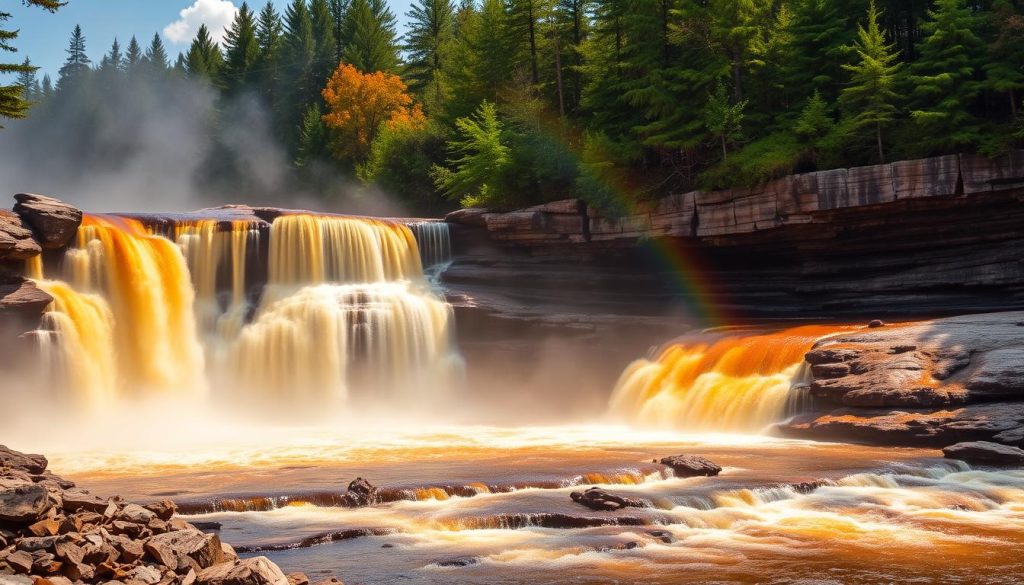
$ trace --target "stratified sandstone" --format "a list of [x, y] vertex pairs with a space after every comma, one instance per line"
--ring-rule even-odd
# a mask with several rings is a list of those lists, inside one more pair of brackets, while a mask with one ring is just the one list
[[31, 230], [18, 215], [10, 211], [0, 209], [0, 262], [24, 261], [41, 253], [41, 246], [33, 237]]
[[948, 458], [959, 459], [969, 463], [993, 465], [1008, 465], [1017, 466], [1024, 465], [1024, 449], [985, 441], [963, 442], [943, 448], [944, 455]]
[[55, 198], [34, 194], [23, 193], [15, 195], [16, 204], [13, 209], [32, 228], [43, 247], [49, 249], [61, 248], [69, 244], [82, 221], [82, 211]]

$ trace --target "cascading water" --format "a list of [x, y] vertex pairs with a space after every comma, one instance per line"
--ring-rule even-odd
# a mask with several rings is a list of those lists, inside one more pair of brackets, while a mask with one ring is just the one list
[[829, 326], [803, 326], [778, 332], [753, 335], [730, 335], [715, 340], [670, 344], [655, 360], [639, 359], [628, 366], [619, 379], [610, 403], [610, 413], [640, 424], [691, 431], [738, 431], [755, 432], [782, 418], [791, 399], [791, 389], [803, 369], [804, 356], [819, 339], [843, 329]]
[[[414, 381], [439, 387], [452, 385], [460, 363], [450, 344], [451, 309], [424, 281], [419, 247], [411, 229], [400, 224], [369, 219], [304, 215], [279, 216], [266, 232], [256, 222], [215, 220], [180, 221], [164, 233], [175, 241], [150, 232], [139, 220], [87, 215], [74, 248], [68, 250], [54, 280], [44, 279], [42, 266], [30, 265], [26, 269], [55, 300], [37, 337], [51, 364], [47, 370], [64, 373], [64, 385], [85, 402], [93, 404], [126, 395], [145, 397], [157, 391], [195, 394], [213, 386], [220, 396], [239, 392], [248, 397], [291, 401], [300, 396], [342, 402], [354, 380], [378, 390]], [[268, 249], [266, 284], [253, 293], [250, 266], [261, 249]]]

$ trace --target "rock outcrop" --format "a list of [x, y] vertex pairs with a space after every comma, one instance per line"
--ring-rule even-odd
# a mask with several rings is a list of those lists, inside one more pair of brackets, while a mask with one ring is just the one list
[[990, 442], [980, 441], [976, 442], [962, 442], [943, 448], [943, 454], [948, 458], [963, 460], [969, 463], [987, 465], [999, 465], [1024, 466], [1024, 449]]
[[69, 244], [82, 221], [82, 211], [68, 204], [56, 199], [41, 195], [23, 193], [15, 195], [16, 204], [12, 210], [23, 218], [32, 229], [43, 248], [52, 249], [60, 248]]
[[570, 499], [574, 502], [596, 511], [614, 511], [629, 507], [643, 507], [643, 503], [635, 499], [622, 497], [607, 491], [598, 487], [592, 487], [582, 492], [576, 491], [570, 492]]
[[942, 446], [961, 441], [987, 440], [1012, 445], [1024, 444], [1024, 318], [1024, 312], [1007, 312], [954, 317], [909, 324], [894, 324], [834, 335], [820, 341], [805, 357], [811, 368], [810, 394], [816, 399], [818, 412], [801, 415], [780, 427], [786, 434], [819, 438], [841, 438], [872, 442]]
[[218, 538], [174, 517], [175, 505], [167, 500], [143, 506], [124, 502], [117, 498], [99, 498], [48, 472], [45, 456], [21, 454], [0, 445], [0, 584], [9, 582], [60, 585], [76, 583], [121, 583], [133, 585], [289, 585], [289, 581], [275, 564], [264, 557], [239, 559], [232, 548]]
[[722, 471], [722, 467], [703, 457], [690, 455], [677, 455], [660, 459], [660, 464], [670, 467], [673, 471], [676, 477], [716, 476]]
[[26, 260], [40, 254], [42, 249], [40, 245], [34, 238], [31, 230], [25, 223], [20, 216], [10, 211], [0, 209], [0, 262], [13, 262]]

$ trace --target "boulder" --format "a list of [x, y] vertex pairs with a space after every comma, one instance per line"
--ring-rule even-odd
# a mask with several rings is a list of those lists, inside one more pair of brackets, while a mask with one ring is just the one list
[[49, 493], [45, 487], [38, 485], [24, 485], [0, 490], [0, 522], [8, 522], [24, 524], [33, 522], [42, 516], [51, 506]]
[[378, 488], [363, 478], [358, 477], [350, 483], [345, 498], [352, 506], [365, 506], [374, 502]]
[[6, 557], [5, 562], [15, 571], [19, 573], [26, 574], [31, 571], [33, 563], [33, 559], [32, 555], [24, 551], [17, 551], [10, 554]]
[[[83, 490], [68, 490], [63, 493], [62, 498], [63, 507], [66, 512], [72, 513], [82, 510], [96, 514], [103, 514], [107, 509], [109, 505], [109, 500], [99, 498]], [[94, 521], [97, 522], [102, 519], [97, 517]]]
[[160, 519], [166, 521], [170, 520], [177, 510], [177, 507], [175, 503], [169, 500], [163, 500], [152, 503], [145, 506], [146, 509], [152, 512]]
[[570, 493], [570, 497], [574, 502], [596, 511], [614, 511], [629, 507], [643, 507], [643, 503], [637, 500], [619, 496], [597, 487], [593, 487], [582, 492], [574, 491]]
[[1017, 447], [984, 441], [976, 441], [972, 442], [962, 442], [942, 448], [945, 458], [958, 459], [974, 464], [1018, 466], [1024, 465], [1024, 449]]
[[43, 249], [34, 238], [30, 229], [18, 215], [6, 210], [0, 210], [0, 261], [19, 261], [28, 259], [40, 254]]
[[21, 453], [10, 449], [4, 445], [0, 445], [0, 468], [6, 468], [20, 470], [33, 474], [43, 474], [49, 464], [46, 457], [42, 455]]
[[201, 570], [223, 562], [224, 557], [219, 538], [215, 535], [209, 535], [196, 530], [179, 530], [153, 536], [144, 545], [146, 552], [156, 561], [173, 570], [186, 570], [190, 565], [189, 560], [194, 561]]
[[661, 464], [670, 467], [673, 471], [676, 477], [715, 476], [722, 472], [722, 467], [703, 457], [688, 455], [677, 455], [660, 459]]
[[37, 287], [32, 281], [20, 276], [7, 274], [8, 275], [0, 275], [0, 318], [10, 315], [20, 317], [37, 322], [45, 310], [54, 301], [51, 296]]
[[198, 573], [197, 580], [198, 585], [289, 585], [288, 579], [275, 564], [265, 557], [261, 556], [228, 563], [224, 563], [208, 567]]
[[82, 211], [56, 199], [41, 195], [23, 193], [15, 195], [16, 204], [13, 209], [33, 230], [44, 248], [53, 249], [64, 247], [70, 243], [82, 221]]

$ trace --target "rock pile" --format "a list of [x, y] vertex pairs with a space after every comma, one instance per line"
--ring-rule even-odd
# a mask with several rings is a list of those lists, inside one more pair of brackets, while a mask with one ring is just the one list
[[[66, 585], [92, 583], [121, 585], [308, 585], [310, 579], [299, 572], [286, 577], [275, 564], [265, 557], [240, 559], [231, 546], [221, 542], [217, 535], [204, 533], [191, 524], [175, 517], [176, 504], [166, 500], [144, 505], [125, 502], [117, 498], [100, 498], [49, 472], [45, 456], [19, 453], [0, 445], [0, 585]], [[326, 580], [314, 585], [328, 585], [338, 580]]]

